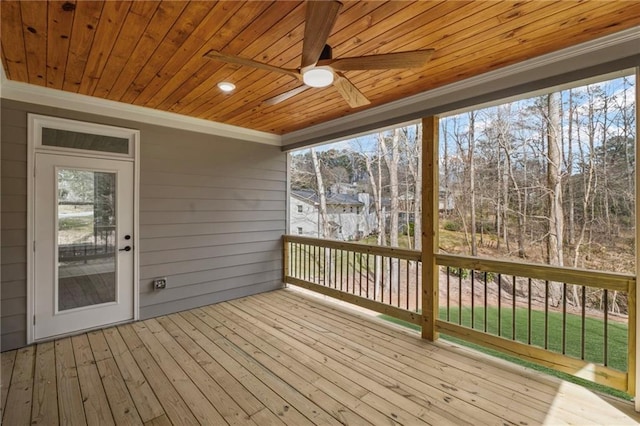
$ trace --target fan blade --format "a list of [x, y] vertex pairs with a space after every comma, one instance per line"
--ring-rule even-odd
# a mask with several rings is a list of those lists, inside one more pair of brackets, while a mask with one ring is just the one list
[[332, 1], [306, 1], [306, 8], [305, 29], [304, 33], [302, 57], [302, 68], [313, 66], [318, 60], [326, 43], [330, 33], [334, 25], [342, 5], [339, 1], [330, 0]]
[[300, 93], [301, 93], [310, 88], [309, 86], [303, 85], [298, 87], [266, 100], [261, 105], [270, 106], [275, 105], [284, 101]]
[[434, 52], [434, 49], [423, 50], [392, 53], [357, 57], [353, 57], [319, 61], [317, 66], [330, 66], [334, 69], [339, 71], [360, 70], [382, 70], [391, 69], [418, 68], [424, 66], [428, 61]]
[[346, 78], [342, 73], [336, 72], [336, 77], [333, 83], [334, 87], [335, 87], [350, 106], [350, 107], [355, 108], [363, 106], [370, 104], [370, 102], [363, 93], [359, 91], [351, 81]]
[[233, 55], [229, 55], [215, 50], [209, 50], [204, 56], [208, 58], [228, 63], [246, 66], [279, 73], [289, 75], [301, 80], [302, 76], [298, 70], [282, 68], [245, 58]]

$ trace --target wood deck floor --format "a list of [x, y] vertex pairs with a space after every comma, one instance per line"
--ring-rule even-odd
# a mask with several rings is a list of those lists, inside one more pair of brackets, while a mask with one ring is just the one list
[[2, 395], [3, 423], [7, 425], [36, 424], [208, 424], [278, 425], [345, 424], [355, 425], [480, 424], [636, 424], [640, 419], [632, 410], [632, 404], [601, 396], [577, 386], [444, 342], [428, 343], [413, 333], [358, 312], [339, 307], [292, 290], [281, 290], [162, 317], [89, 333], [2, 353]]

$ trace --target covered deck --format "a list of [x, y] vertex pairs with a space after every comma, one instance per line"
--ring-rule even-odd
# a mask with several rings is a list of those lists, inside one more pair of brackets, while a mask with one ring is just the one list
[[4, 424], [213, 424], [301, 425], [310, 424], [438, 424], [637, 424], [640, 420], [631, 403], [604, 396], [566, 382], [443, 341], [427, 342], [418, 334], [369, 315], [289, 288], [135, 323], [95, 331], [2, 353], [2, 403]]

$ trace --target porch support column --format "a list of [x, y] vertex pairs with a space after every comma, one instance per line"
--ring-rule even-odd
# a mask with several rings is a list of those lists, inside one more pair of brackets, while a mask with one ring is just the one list
[[435, 261], [435, 255], [438, 249], [439, 187], [438, 154], [439, 150], [438, 143], [439, 121], [438, 117], [433, 116], [422, 119], [422, 158], [423, 162], [422, 175], [422, 302], [422, 337], [433, 342], [439, 337], [436, 328], [436, 322], [439, 310], [439, 297], [438, 268]]

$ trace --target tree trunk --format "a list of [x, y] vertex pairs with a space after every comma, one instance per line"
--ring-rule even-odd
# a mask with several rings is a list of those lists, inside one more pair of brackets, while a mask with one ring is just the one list
[[331, 231], [327, 211], [326, 196], [323, 178], [321, 173], [320, 164], [318, 160], [317, 154], [314, 148], [311, 148], [311, 153], [313, 165], [316, 177], [319, 201], [319, 226], [318, 224], [319, 232], [318, 238], [331, 238]]
[[475, 136], [474, 132], [475, 122], [475, 113], [470, 111], [469, 116], [468, 145], [468, 161], [469, 183], [470, 220], [471, 246], [471, 256], [477, 256], [476, 226], [475, 179], [474, 151], [475, 143]]
[[[391, 142], [391, 149], [387, 145], [387, 141], [382, 134], [379, 134], [379, 142], [383, 152], [383, 156], [389, 173], [390, 193], [390, 239], [389, 237], [390, 246], [395, 247], [399, 246], [398, 236], [399, 232], [399, 189], [398, 174], [399, 152], [400, 128], [395, 128]], [[392, 257], [390, 267], [390, 283], [393, 289], [399, 293], [398, 282], [398, 277], [399, 259]]]
[[[416, 126], [415, 138], [413, 145], [413, 149], [410, 145], [408, 135], [405, 140], [407, 157], [407, 164], [414, 183], [413, 208], [414, 222], [413, 220], [414, 246], [415, 250], [421, 250], [421, 216], [422, 182], [422, 175], [421, 134], [421, 126]], [[446, 163], [447, 149], [445, 144], [445, 157], [443, 161]], [[416, 163], [413, 162], [413, 158], [416, 158]], [[445, 204], [446, 202], [446, 191], [445, 189]]]
[[[562, 201], [562, 178], [561, 173], [562, 157], [560, 127], [560, 93], [556, 92], [547, 95], [547, 182], [549, 214], [548, 223], [548, 236], [547, 240], [548, 252], [548, 261], [549, 265], [563, 266], [563, 235], [564, 217]], [[550, 287], [551, 303], [557, 307], [562, 298], [561, 283], [551, 282]]]

